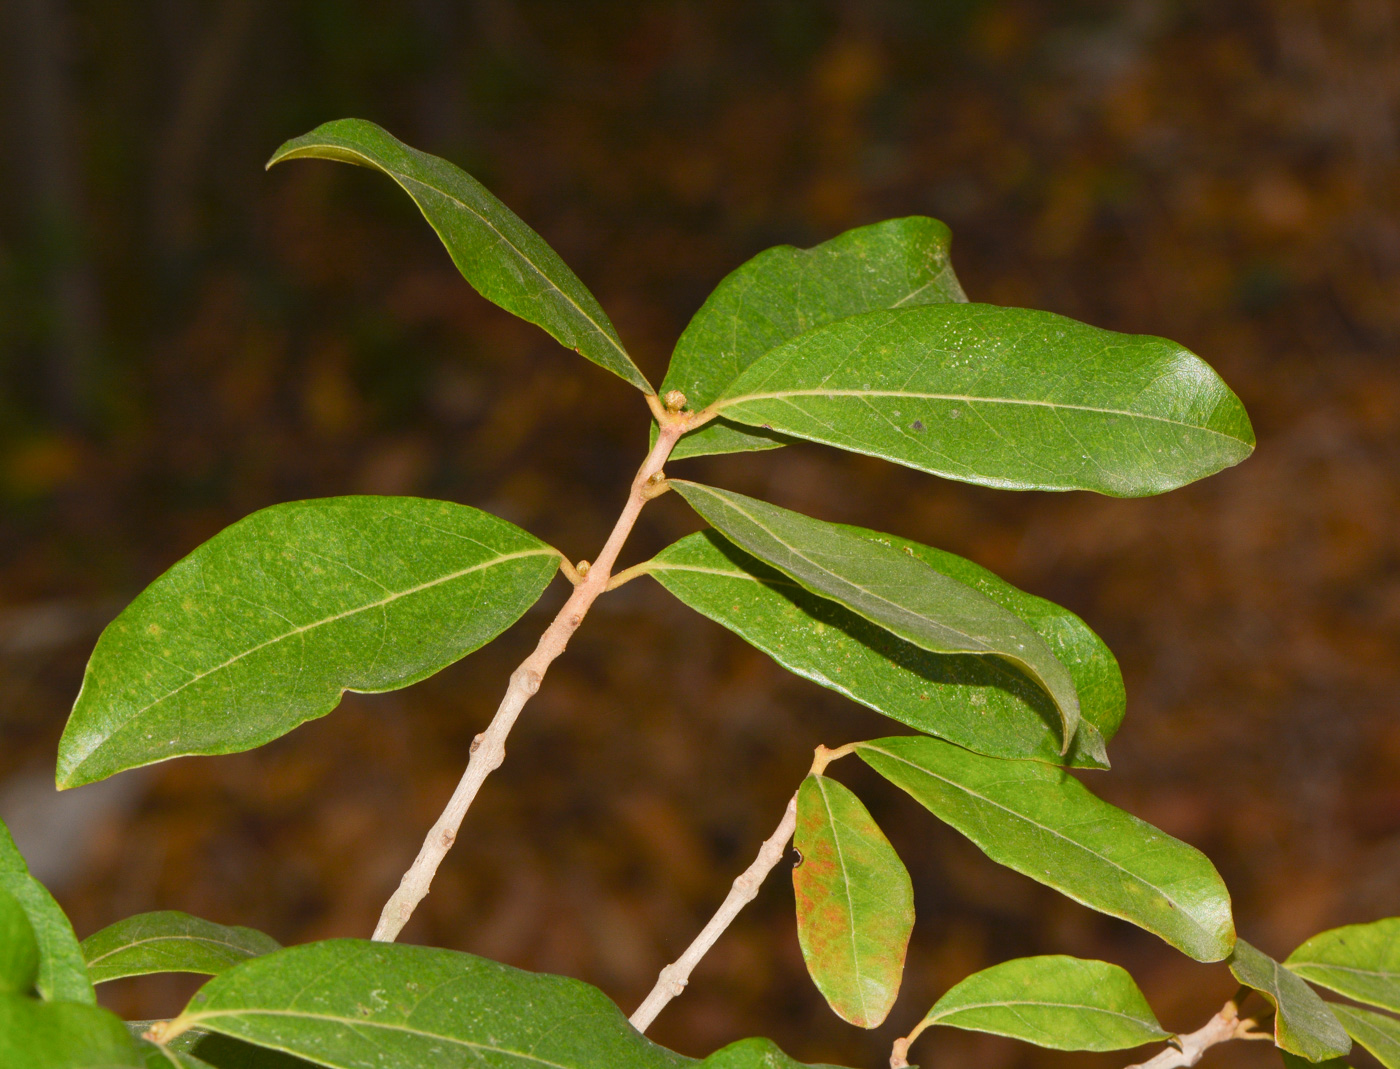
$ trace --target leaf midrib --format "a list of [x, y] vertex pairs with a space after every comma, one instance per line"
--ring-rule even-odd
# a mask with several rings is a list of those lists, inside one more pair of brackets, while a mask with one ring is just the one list
[[1400, 972], [1395, 972], [1377, 969], [1366, 969], [1354, 966], [1348, 966], [1324, 962], [1308, 961], [1285, 961], [1284, 965], [1296, 972], [1299, 967], [1306, 968], [1325, 969], [1356, 974], [1388, 980], [1400, 980]]
[[[398, 171], [383, 161], [362, 151], [332, 142], [323, 143], [347, 152], [371, 163], [394, 179], [412, 197], [412, 193], [407, 183], [414, 183], [434, 192], [457, 205], [478, 219], [487, 227], [526, 264], [568, 302], [618, 354], [628, 366], [634, 369], [642, 382], [647, 382], [621, 344], [569, 294], [491, 221], [470, 205], [438, 186]], [[653, 392], [648, 384], [646, 392]]]
[[1118, 870], [1135, 882], [1155, 892], [1168, 902], [1180, 916], [1191, 918], [1191, 924], [1197, 931], [1210, 936], [1181, 904], [1164, 890], [1111, 859], [1074, 840], [1063, 833], [955, 781], [951, 780], [917, 764], [907, 758], [870, 744], [858, 744], [858, 749], [876, 752], [941, 782], [1044, 831]]
[[1119, 1017], [1137, 1024], [1149, 1024], [1143, 1019], [1121, 1010], [1114, 1010], [1090, 1004], [1024, 999], [1012, 999], [1003, 1001], [962, 1004], [936, 1015], [931, 1013], [924, 1019], [932, 1025], [936, 1025], [956, 1014], [976, 1010], [1026, 1006], [1058, 1009], [1081, 1010], [1112, 1017]]
[[178, 935], [157, 935], [128, 941], [85, 962], [89, 968], [114, 955], [145, 945], [164, 942], [187, 942], [203, 944], [213, 947], [224, 947], [241, 953], [248, 957], [260, 956], [260, 954], [250, 952], [238, 944], [209, 937]]
[[745, 401], [762, 400], [784, 400], [801, 396], [873, 398], [886, 397], [951, 401], [970, 404], [980, 403], [1040, 407], [1090, 412], [1159, 422], [1192, 430], [1214, 434], [1240, 444], [1248, 444], [1244, 440], [1226, 432], [1197, 423], [1190, 423], [1168, 417], [1130, 410], [1078, 404], [1027, 399], [952, 394], [916, 391], [884, 390], [803, 388], [779, 391], [753, 393], [721, 398], [710, 406], [717, 413]]
[[836, 817], [821, 775], [816, 778], [841, 873], [843, 890], [847, 901], [847, 927], [850, 939], [856, 993], [860, 1003], [862, 1024], [870, 1019], [870, 1014], [862, 981], [861, 961], [856, 934], [855, 908], [851, 892], [851, 880], [841, 844]]
[[95, 750], [133, 720], [204, 678], [225, 669], [252, 654], [290, 638], [369, 610], [380, 608], [401, 599], [481, 570], [496, 566], [507, 561], [534, 556], [559, 556], [559, 551], [550, 546], [500, 555], [489, 560], [391, 594], [384, 598], [296, 627], [240, 652], [219, 664], [194, 674], [178, 686], [131, 712], [93, 742], [72, 764], [73, 769], [79, 768]]
[[[363, 1018], [346, 1017], [341, 1015], [309, 1013], [305, 1011], [265, 1009], [203, 1011], [183, 1017], [190, 1027], [199, 1027], [201, 1022], [214, 1018], [230, 1017], [241, 1018], [262, 1016], [287, 1017], [301, 1020], [329, 1022], [363, 1028], [372, 1028], [403, 1033], [485, 1052], [498, 1053], [521, 1058], [552, 1069], [576, 1069], [571, 1066], [546, 1059], [534, 1054], [467, 1040], [452, 1036]], [[271, 1047], [293, 1055], [301, 1054], [297, 1049], [283, 1045]], [[247, 1038], [230, 1032], [237, 1038]], [[268, 1045], [259, 1040], [260, 1047]]]

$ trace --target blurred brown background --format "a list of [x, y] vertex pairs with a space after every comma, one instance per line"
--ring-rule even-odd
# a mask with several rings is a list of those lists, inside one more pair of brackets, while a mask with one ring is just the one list
[[[635, 391], [472, 294], [407, 199], [383, 177], [321, 162], [261, 169], [277, 144], [329, 118], [360, 115], [470, 169], [545, 236], [593, 289], [654, 382], [687, 319], [722, 275], [770, 244], [813, 244], [855, 224], [924, 212], [952, 225], [955, 263], [972, 299], [1047, 308], [1111, 328], [1170, 335], [1211, 360], [1244, 399], [1259, 431], [1258, 454], [1239, 468], [1157, 500], [979, 490], [815, 447], [679, 463], [686, 473], [833, 519], [888, 529], [960, 552], [1085, 616], [1122, 659], [1130, 711], [1096, 791], [1208, 851], [1233, 889], [1242, 933], [1278, 956], [1319, 928], [1400, 913], [1400, 478], [1400, 6], [1390, 0], [852, 1], [712, 0], [708, 2], [12, 0], [0, 9], [0, 498], [0, 811], [83, 933], [142, 909], [178, 908], [294, 941], [365, 933], [454, 783], [471, 740], [565, 592], [562, 581], [504, 638], [424, 684], [393, 695], [348, 698], [336, 713], [252, 754], [178, 761], [57, 797], [51, 789], [54, 746], [97, 631], [143, 584], [224, 525], [274, 501], [347, 492], [440, 495], [501, 512], [578, 558], [596, 553], [645, 445], [648, 416]], [[774, 824], [816, 745], [884, 733], [880, 717], [793, 678], [644, 579], [602, 600], [525, 715], [407, 937], [589, 979], [630, 1010], [699, 927]], [[940, 992], [975, 968], [1029, 952], [1108, 957], [1134, 970], [1168, 1028], [1194, 1029], [1234, 990], [1228, 975], [996, 868], [908, 800], [843, 766], [911, 865], [920, 909], [904, 994], [887, 1027], [866, 1036], [832, 1018], [803, 974], [786, 877], [771, 880], [652, 1032], [691, 1055], [753, 1033], [774, 1035], [794, 1056], [875, 1067]], [[1130, 1057], [1056, 1055], [949, 1031], [914, 1047], [925, 1066], [1122, 1066]], [[699, 525], [674, 496], [649, 507], [624, 560], [630, 563]], [[191, 983], [153, 980], [112, 985], [108, 1003], [131, 1016], [174, 1013]], [[1218, 1065], [1275, 1065], [1263, 1046], [1236, 1044], [1211, 1056]]]

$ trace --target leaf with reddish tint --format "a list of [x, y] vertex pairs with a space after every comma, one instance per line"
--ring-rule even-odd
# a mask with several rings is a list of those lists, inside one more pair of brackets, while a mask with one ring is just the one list
[[907, 872], [896, 852], [857, 797], [841, 784], [822, 776], [808, 776], [799, 789], [794, 844], [804, 859], [793, 872], [799, 939], [809, 973], [833, 1010], [846, 1021], [869, 1029], [883, 1022], [897, 996], [914, 919], [912, 886]]

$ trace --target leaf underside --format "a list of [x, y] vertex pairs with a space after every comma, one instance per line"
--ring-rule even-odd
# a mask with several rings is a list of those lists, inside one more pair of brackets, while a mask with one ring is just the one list
[[1103, 1051], [1125, 1049], [1168, 1038], [1131, 975], [1114, 964], [1063, 956], [1042, 956], [1009, 961], [975, 973], [944, 994], [925, 1017], [927, 1023], [1001, 1035], [1057, 1050]]
[[898, 994], [914, 920], [913, 887], [902, 861], [860, 800], [840, 783], [823, 776], [808, 776], [799, 788], [794, 845], [803, 859], [793, 871], [799, 941], [810, 976], [836, 1014], [858, 1027], [873, 1028], [884, 1022]]
[[558, 341], [649, 394], [655, 392], [625, 350], [616, 331], [598, 302], [556, 252], [512, 211], [471, 176], [449, 162], [407, 146], [375, 124], [357, 118], [327, 122], [307, 134], [284, 143], [270, 159], [268, 167], [289, 159], [312, 158], [335, 160], [377, 170], [393, 179], [414, 201], [438, 235], [465, 279], [486, 299], [545, 330]]
[[993, 860], [1042, 883], [1095, 910], [1130, 921], [1199, 961], [1217, 961], [1228, 955], [1235, 939], [1228, 891], [1209, 859], [1199, 851], [1094, 796], [1066, 771], [1038, 762], [996, 760], [926, 736], [906, 736], [857, 743], [855, 752], [874, 769], [976, 844]]
[[830, 598], [914, 645], [934, 653], [961, 653], [1000, 657], [1023, 669], [1046, 690], [1058, 709], [1062, 726], [1062, 752], [1068, 750], [1081, 716], [1072, 676], [1038, 634], [1017, 616], [977, 590], [928, 566], [914, 555], [871, 537], [874, 533], [828, 523], [736, 493], [681, 480], [671, 480], [671, 484], [699, 514], [741, 548], [779, 570], [815, 594]]
[[1274, 1028], [1276, 1045], [1282, 1049], [1313, 1061], [1344, 1057], [1350, 1052], [1351, 1040], [1326, 1003], [1301, 979], [1275, 960], [1244, 941], [1238, 940], [1229, 960], [1230, 971], [1240, 983], [1258, 992], [1275, 1007]]
[[1103, 642], [1073, 613], [1013, 587], [972, 562], [918, 543], [857, 528], [843, 528], [908, 552], [930, 567], [977, 590], [1024, 620], [1068, 670], [1080, 700], [1081, 720], [1067, 759], [1060, 757], [1059, 714], [1048, 694], [1013, 666], [993, 656], [932, 653], [906, 641], [830, 599], [819, 596], [735, 546], [714, 530], [699, 532], [672, 544], [647, 563], [647, 572], [682, 602], [732, 631], [794, 673], [844, 695], [902, 723], [989, 756], [1039, 760], [1091, 768], [1107, 768], [1105, 741], [1118, 729], [1126, 704], [1118, 663]]
[[280, 949], [279, 943], [251, 928], [221, 925], [178, 911], [157, 911], [126, 918], [88, 937], [81, 945], [92, 981], [99, 983], [130, 976], [154, 973], [184, 972], [214, 975], [246, 959]]
[[1309, 939], [1290, 955], [1284, 963], [1289, 969], [1309, 981], [1361, 1002], [1400, 1013], [1400, 918], [1393, 917], [1367, 924], [1350, 925], [1323, 932]]
[[1051, 313], [979, 304], [941, 304], [864, 313], [812, 330], [765, 354], [729, 385], [711, 410], [729, 420], [882, 458], [949, 478], [1006, 489], [1091, 490], [1114, 496], [1141, 496], [1165, 492], [1240, 462], [1253, 450], [1254, 434], [1241, 403], [1207, 363], [1166, 339], [1104, 331]]
[[[716, 399], [731, 381], [763, 354], [794, 337], [845, 316], [880, 309], [966, 300], [949, 261], [950, 234], [944, 223], [925, 217], [894, 219], [850, 230], [810, 249], [779, 246], [760, 253], [728, 275], [705, 301], [679, 339], [662, 385], [662, 394], [675, 389], [685, 393], [690, 410], [698, 412]], [[682, 437], [671, 454], [673, 458], [780, 447], [788, 440], [780, 435], [720, 419]]]
[[117, 617], [99, 639], [59, 748], [58, 781], [62, 788], [90, 782], [120, 771], [188, 754], [219, 754], [251, 749], [335, 708], [344, 691], [379, 692], [405, 687], [447, 666], [499, 635], [537, 599], [557, 569], [558, 552], [514, 525], [469, 506], [413, 498], [345, 497], [288, 503], [261, 510], [222, 531], [158, 578]]

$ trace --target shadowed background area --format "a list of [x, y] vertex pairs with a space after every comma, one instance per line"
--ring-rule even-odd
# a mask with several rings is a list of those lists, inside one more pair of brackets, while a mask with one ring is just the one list
[[[0, 189], [0, 813], [84, 935], [129, 913], [166, 907], [260, 928], [284, 942], [366, 933], [448, 794], [506, 682], [564, 597], [563, 580], [505, 637], [423, 684], [388, 696], [349, 696], [334, 714], [248, 755], [179, 760], [56, 797], [53, 751], [97, 632], [146, 583], [222, 526], [275, 501], [343, 493], [419, 494], [472, 503], [522, 524], [575, 559], [596, 554], [645, 449], [648, 415], [636, 391], [471, 293], [407, 198], [384, 177], [321, 161], [261, 170], [276, 145], [332, 117], [361, 116], [470, 170], [542, 234], [593, 290], [654, 383], [684, 323], [726, 271], [773, 243], [809, 244], [893, 215], [933, 214], [954, 229], [954, 263], [971, 299], [1046, 308], [1108, 328], [1172, 336], [1217, 367], [1253, 414], [1260, 447], [1243, 466], [1159, 499], [981, 490], [814, 446], [676, 463], [671, 470], [836, 520], [892, 531], [962, 554], [1081, 614], [1118, 653], [1128, 685], [1128, 717], [1094, 790], [1212, 855], [1233, 891], [1241, 933], [1276, 956], [1319, 929], [1400, 913], [1400, 373], [1400, 10], [1389, 0], [667, 2], [15, 0], [0, 9]], [[782, 670], [644, 579], [602, 599], [525, 714], [406, 937], [589, 979], [630, 1010], [708, 916], [779, 818], [815, 747], [888, 733], [892, 724]], [[865, 1035], [833, 1018], [804, 974], [781, 868], [651, 1030], [657, 1039], [697, 1056], [745, 1034], [770, 1034], [797, 1058], [876, 1066], [939, 993], [974, 969], [1031, 952], [1104, 957], [1133, 971], [1168, 1029], [1195, 1029], [1235, 990], [1224, 967], [1194, 965], [1148, 936], [997, 868], [909, 800], [844, 761], [833, 773], [859, 790], [912, 869], [918, 915], [904, 991], [886, 1027]], [[1122, 1066], [1132, 1055], [1057, 1055], [952, 1030], [920, 1039], [914, 1060], [946, 1066]], [[194, 983], [154, 979], [110, 984], [103, 997], [128, 1017], [173, 1014]], [[637, 561], [700, 525], [674, 494], [647, 508], [622, 563]], [[1222, 1067], [1277, 1064], [1265, 1045], [1236, 1044], [1210, 1055]]]

